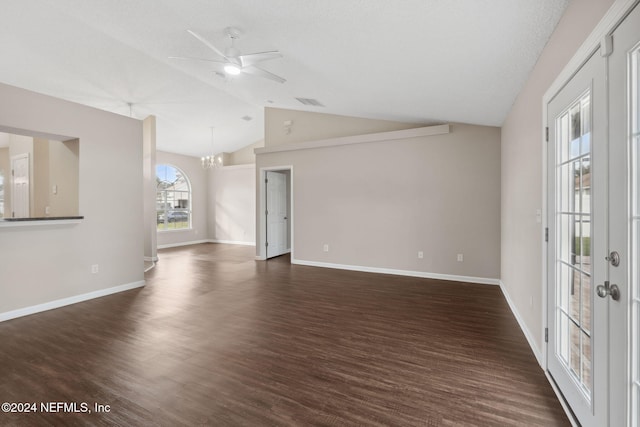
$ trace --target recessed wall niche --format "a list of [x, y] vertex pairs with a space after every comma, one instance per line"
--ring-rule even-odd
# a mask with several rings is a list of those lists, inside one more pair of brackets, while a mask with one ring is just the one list
[[79, 216], [79, 138], [48, 135], [42, 133], [4, 128], [0, 126], [0, 218], [48, 218]]

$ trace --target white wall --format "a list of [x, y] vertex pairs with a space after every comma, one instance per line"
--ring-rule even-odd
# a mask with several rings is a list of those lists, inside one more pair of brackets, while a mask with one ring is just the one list
[[[301, 261], [389, 269], [445, 275], [498, 280], [500, 270], [500, 128], [454, 124], [449, 134], [319, 148], [258, 154], [256, 168], [293, 165], [293, 258]], [[262, 256], [261, 225], [258, 221], [257, 255]], [[458, 253], [464, 254], [464, 262], [457, 262]], [[329, 244], [330, 252], [323, 252], [323, 244]], [[418, 259], [417, 251], [423, 251], [424, 259]], [[295, 149], [296, 142], [288, 146]]]
[[158, 232], [157, 237], [157, 243], [158, 247], [162, 247], [200, 242], [204, 240], [208, 239], [208, 227], [207, 223], [208, 211], [207, 207], [208, 181], [208, 171], [201, 167], [201, 159], [194, 157], [160, 151], [156, 151], [156, 165], [168, 164], [176, 167], [183, 171], [188, 178], [191, 185], [192, 195], [192, 228], [185, 230], [171, 230]]
[[209, 176], [209, 233], [212, 240], [223, 242], [231, 242], [249, 244], [255, 244], [256, 234], [255, 230], [256, 220], [256, 213], [255, 202], [256, 198], [255, 175], [255, 165], [242, 165], [238, 166], [230, 166], [212, 170]]
[[[92, 292], [104, 292], [116, 286], [141, 286], [143, 281], [142, 152], [142, 125], [140, 121], [5, 85], [0, 83], [0, 126], [7, 127], [3, 131], [35, 130], [54, 139], [76, 137], [80, 139], [79, 190], [79, 210], [86, 217], [81, 224], [62, 226], [20, 227], [0, 227], [0, 318], [12, 317], [8, 312]], [[99, 274], [91, 274], [91, 264], [99, 264]]]
[[542, 245], [543, 235], [542, 224], [536, 222], [536, 211], [542, 208], [542, 140], [543, 136], [542, 97], [553, 81], [612, 4], [614, 0], [583, 0], [570, 3], [507, 117], [502, 128], [501, 160], [502, 178], [502, 192], [501, 213], [502, 217], [501, 240], [501, 279], [508, 295], [540, 351], [542, 347], [543, 336], [542, 299], [543, 288], [542, 279]]

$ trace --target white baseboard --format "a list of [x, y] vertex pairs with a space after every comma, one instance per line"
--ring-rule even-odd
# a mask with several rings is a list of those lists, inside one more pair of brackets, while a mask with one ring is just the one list
[[338, 264], [320, 262], [295, 259], [291, 259], [292, 264], [347, 270], [366, 272], [404, 276], [442, 280], [464, 282], [493, 285], [499, 285], [499, 279], [452, 275], [426, 272], [393, 269], [373, 267]]
[[0, 322], [37, 313], [46, 311], [77, 303], [117, 293], [145, 286], [145, 282], [144, 280], [109, 288], [103, 289], [88, 293], [65, 298], [6, 312], [0, 314]]
[[204, 240], [188, 241], [169, 244], [159, 245], [158, 244], [157, 249], [164, 249], [183, 246], [193, 245], [197, 244], [208, 243], [212, 241], [206, 239]]
[[542, 353], [538, 347], [536, 341], [527, 326], [509, 295], [502, 281], [500, 281], [499, 284], [502, 292], [511, 310], [527, 340], [540, 366], [544, 370], [544, 359], [543, 361]]
[[157, 262], [159, 260], [157, 256], [153, 257], [146, 257], [145, 255], [144, 260], [144, 261], [149, 262]]
[[240, 245], [251, 246], [255, 246], [256, 244], [255, 242], [251, 242], [239, 241], [227, 240], [211, 239], [207, 242], [214, 243], [229, 244]]

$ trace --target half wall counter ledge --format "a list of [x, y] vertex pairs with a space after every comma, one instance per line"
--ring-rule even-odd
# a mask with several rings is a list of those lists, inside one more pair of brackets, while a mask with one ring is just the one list
[[9, 218], [4, 218], [0, 219], [0, 228], [8, 227], [27, 226], [43, 226], [62, 225], [60, 226], [79, 224], [84, 220], [84, 216], [63, 216], [59, 217], [31, 217]]

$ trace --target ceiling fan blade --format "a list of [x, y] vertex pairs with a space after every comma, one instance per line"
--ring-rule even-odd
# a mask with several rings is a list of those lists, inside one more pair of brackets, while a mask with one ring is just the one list
[[254, 66], [247, 66], [242, 68], [242, 71], [247, 73], [269, 79], [283, 84], [287, 80], [283, 78], [265, 70]]
[[173, 56], [169, 56], [168, 59], [184, 60], [199, 61], [211, 63], [220, 64], [225, 64], [225, 62], [221, 61], [205, 59], [201, 58], [189, 57]]
[[243, 67], [246, 66], [254, 65], [260, 62], [275, 59], [282, 58], [282, 54], [278, 51], [268, 51], [266, 52], [261, 52], [243, 55], [239, 55], [239, 58]]
[[204, 44], [209, 48], [215, 52], [217, 54], [225, 59], [228, 59], [222, 51], [221, 51], [208, 41], [204, 38], [196, 33], [190, 30], [187, 30], [187, 32]]

